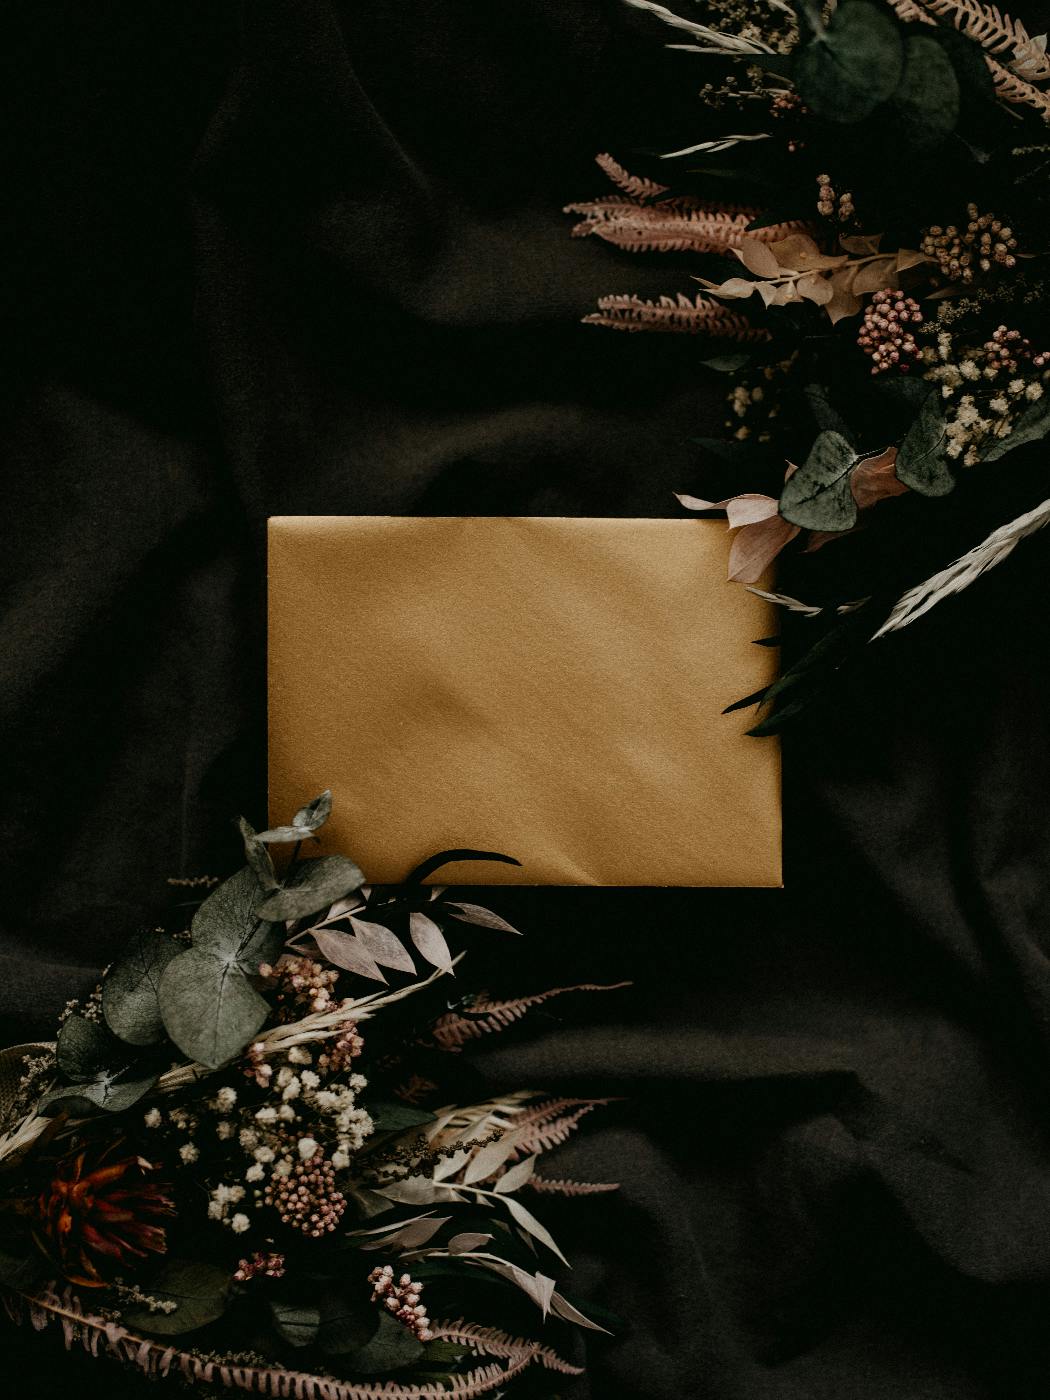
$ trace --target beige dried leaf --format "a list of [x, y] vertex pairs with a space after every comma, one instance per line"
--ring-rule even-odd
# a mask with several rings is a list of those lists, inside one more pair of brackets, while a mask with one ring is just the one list
[[851, 284], [853, 293], [860, 296], [887, 288], [895, 289], [898, 285], [896, 262], [895, 255], [888, 255], [866, 263], [858, 268]]
[[832, 280], [815, 273], [808, 273], [799, 278], [796, 287], [798, 295], [819, 305], [825, 305], [831, 301], [834, 293]]
[[770, 246], [752, 237], [745, 237], [741, 242], [739, 247], [733, 250], [745, 267], [760, 278], [776, 278], [780, 272], [780, 266], [774, 252]]

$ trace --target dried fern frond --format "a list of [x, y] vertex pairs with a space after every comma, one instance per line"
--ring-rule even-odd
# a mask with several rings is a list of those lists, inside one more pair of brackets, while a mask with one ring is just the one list
[[1015, 74], [991, 57], [985, 57], [991, 71], [997, 94], [1000, 98], [1015, 105], [1023, 105], [1031, 107], [1040, 113], [1045, 121], [1050, 121], [1050, 96]]
[[537, 1360], [547, 1369], [568, 1375], [583, 1375], [583, 1369], [564, 1360], [551, 1348], [533, 1341], [514, 1337], [496, 1328], [482, 1326], [459, 1319], [451, 1322], [432, 1322], [430, 1328], [435, 1338], [470, 1347], [475, 1354], [513, 1360], [526, 1357]]
[[772, 243], [810, 227], [802, 221], [785, 222], [748, 231], [749, 226], [760, 213], [757, 208], [712, 204], [686, 196], [650, 204], [619, 196], [603, 196], [593, 200], [567, 205], [563, 212], [583, 216], [572, 230], [572, 237], [596, 236], [625, 251], [634, 253], [657, 252], [686, 252], [701, 253], [724, 252], [740, 246], [745, 236], [766, 243]]
[[627, 5], [652, 14], [671, 27], [689, 33], [696, 38], [703, 39], [710, 47], [709, 51], [738, 54], [749, 54], [769, 53], [773, 51], [764, 41], [757, 39], [746, 39], [738, 35], [726, 34], [678, 15], [654, 0], [623, 0]]
[[440, 1018], [433, 1027], [432, 1037], [443, 1050], [458, 1050], [469, 1040], [481, 1038], [486, 1034], [499, 1032], [524, 1017], [530, 1009], [560, 995], [581, 991], [596, 992], [614, 990], [629, 986], [628, 981], [615, 984], [578, 984], [574, 986], [553, 988], [536, 994], [500, 1001], [482, 998], [474, 1002], [468, 1016], [450, 1012]]
[[964, 590], [984, 573], [1005, 560], [1021, 540], [1050, 524], [1050, 499], [991, 533], [984, 541], [940, 572], [907, 592], [899, 599], [887, 619], [871, 639], [873, 641], [918, 619], [943, 600]]
[[995, 5], [984, 5], [978, 0], [918, 0], [918, 4], [928, 12], [951, 21], [956, 28], [993, 55], [1010, 55], [1007, 66], [1028, 78], [1043, 79], [1050, 78], [1050, 63], [1039, 41], [1032, 38], [1022, 23], [1003, 13]]
[[6, 1310], [16, 1324], [28, 1320], [38, 1332], [54, 1324], [61, 1327], [67, 1351], [78, 1341], [94, 1358], [106, 1355], [133, 1365], [150, 1377], [179, 1376], [191, 1384], [210, 1384], [276, 1398], [294, 1397], [298, 1400], [473, 1400], [500, 1390], [535, 1360], [555, 1371], [564, 1367], [568, 1375], [577, 1373], [549, 1349], [534, 1343], [501, 1351], [478, 1348], [479, 1353], [500, 1359], [438, 1383], [358, 1383], [276, 1367], [270, 1368], [206, 1358], [128, 1332], [123, 1326], [85, 1312], [76, 1294], [67, 1288], [60, 1295], [52, 1284], [28, 1298], [3, 1292]]
[[668, 187], [647, 178], [634, 176], [629, 173], [609, 153], [602, 153], [594, 158], [598, 165], [611, 182], [632, 198], [641, 201], [648, 200], [668, 192]]
[[583, 317], [585, 323], [628, 332], [660, 332], [708, 335], [747, 344], [770, 339], [769, 330], [754, 325], [721, 303], [709, 300], [698, 294], [694, 300], [680, 292], [676, 298], [662, 295], [657, 303], [634, 295], [610, 295], [598, 299], [598, 310]]
[[572, 1111], [550, 1119], [535, 1121], [530, 1125], [521, 1123], [520, 1118], [515, 1124], [515, 1146], [508, 1160], [517, 1160], [524, 1157], [549, 1151], [567, 1141], [582, 1119], [596, 1107], [610, 1100], [576, 1100], [577, 1105]]
[[620, 1189], [619, 1183], [579, 1182], [569, 1179], [546, 1178], [534, 1173], [525, 1185], [543, 1194], [555, 1194], [567, 1197], [576, 1197], [606, 1193]]

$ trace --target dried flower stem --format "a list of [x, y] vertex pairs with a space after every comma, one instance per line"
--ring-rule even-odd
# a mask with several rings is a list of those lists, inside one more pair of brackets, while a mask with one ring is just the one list
[[875, 640], [916, 620], [945, 599], [964, 590], [989, 569], [1003, 562], [1021, 540], [1050, 524], [1050, 498], [1032, 510], [996, 530], [980, 544], [936, 575], [908, 591], [899, 599], [887, 619], [870, 640]]

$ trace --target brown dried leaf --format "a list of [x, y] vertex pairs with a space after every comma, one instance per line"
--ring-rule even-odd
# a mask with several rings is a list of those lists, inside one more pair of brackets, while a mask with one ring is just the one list
[[771, 563], [786, 545], [800, 533], [800, 529], [777, 514], [765, 520], [742, 528], [735, 537], [730, 553], [728, 577], [730, 581], [749, 583], [757, 582]]
[[733, 251], [747, 269], [760, 278], [776, 278], [780, 273], [780, 267], [773, 251], [768, 245], [750, 237], [745, 237], [738, 248]]
[[858, 256], [867, 256], [878, 252], [881, 240], [884, 235], [880, 233], [872, 235], [844, 235], [840, 237], [840, 245], [846, 252]]
[[886, 288], [896, 288], [898, 284], [895, 255], [887, 255], [864, 265], [857, 270], [852, 282], [852, 289], [855, 294], [862, 295]]
[[861, 460], [851, 473], [850, 484], [854, 499], [861, 510], [869, 508], [884, 499], [902, 494], [910, 489], [899, 481], [895, 473], [897, 446], [891, 446], [880, 454]]
[[810, 272], [799, 279], [795, 287], [799, 296], [820, 305], [825, 305], [832, 300], [834, 289], [831, 279]]
[[814, 239], [803, 233], [796, 233], [769, 245], [782, 269], [796, 272], [826, 270], [837, 268], [847, 261], [847, 255], [827, 255], [822, 253]]

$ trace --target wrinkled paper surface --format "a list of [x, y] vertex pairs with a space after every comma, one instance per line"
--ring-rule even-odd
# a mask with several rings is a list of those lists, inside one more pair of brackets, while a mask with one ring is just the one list
[[776, 630], [771, 607], [725, 577], [730, 540], [724, 521], [533, 518], [280, 517], [269, 521], [269, 729], [271, 822], [282, 822], [325, 787], [333, 789], [334, 812], [314, 853], [345, 852], [377, 883], [397, 882], [428, 854], [453, 847], [502, 851], [521, 860], [521, 868], [477, 862], [446, 867], [436, 878], [443, 884], [778, 886], [781, 882], [780, 754], [776, 740], [746, 738], [754, 711], [722, 715], [722, 708], [774, 678], [776, 651], [752, 643]]

